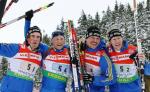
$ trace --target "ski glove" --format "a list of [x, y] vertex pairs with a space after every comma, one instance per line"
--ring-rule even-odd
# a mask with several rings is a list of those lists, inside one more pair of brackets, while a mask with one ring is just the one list
[[85, 84], [89, 84], [93, 82], [94, 78], [93, 76], [87, 73], [85, 74], [83, 74], [83, 80]]
[[26, 16], [25, 19], [31, 21], [31, 19], [33, 16], [33, 10], [30, 10], [26, 12], [25, 15]]

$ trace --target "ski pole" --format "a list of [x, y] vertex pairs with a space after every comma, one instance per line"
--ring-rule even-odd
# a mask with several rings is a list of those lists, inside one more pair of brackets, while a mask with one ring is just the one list
[[17, 3], [19, 1], [17, 0], [11, 0], [11, 1], [8, 5], [4, 11], [3, 17], [5, 14], [9, 9], [13, 3]]
[[[20, 20], [26, 17], [27, 16], [23, 15], [19, 17], [5, 23], [1, 24], [0, 25], [0, 29], [8, 25]], [[48, 8], [54, 4], [54, 2], [53, 2], [49, 4], [39, 8], [33, 11], [33, 13], [35, 13], [43, 10]]]

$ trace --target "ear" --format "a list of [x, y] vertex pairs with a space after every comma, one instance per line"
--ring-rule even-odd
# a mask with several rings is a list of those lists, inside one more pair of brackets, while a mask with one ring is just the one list
[[29, 45], [30, 43], [30, 37], [27, 37], [27, 41]]

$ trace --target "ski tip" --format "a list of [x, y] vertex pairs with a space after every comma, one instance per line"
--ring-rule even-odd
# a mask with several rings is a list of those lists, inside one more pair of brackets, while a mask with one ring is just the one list
[[14, 3], [17, 3], [19, 1], [17, 0], [13, 0]]
[[49, 4], [48, 7], [52, 6], [54, 3], [55, 2], [53, 2]]

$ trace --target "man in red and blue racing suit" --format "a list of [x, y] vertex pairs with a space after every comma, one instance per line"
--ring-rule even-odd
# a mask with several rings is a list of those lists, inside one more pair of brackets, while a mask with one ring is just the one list
[[52, 41], [51, 39], [52, 44], [52, 48], [48, 51], [48, 55], [46, 57], [43, 62], [43, 77], [41, 91], [39, 92], [66, 92], [66, 86], [68, 78], [71, 74], [70, 69], [70, 58], [68, 49], [65, 45], [65, 42], [64, 33], [60, 31], [54, 31], [52, 34]]
[[92, 26], [87, 29], [86, 38], [85, 42], [86, 44], [84, 52], [84, 62], [87, 74], [84, 74], [83, 77], [85, 83], [89, 83], [89, 92], [105, 92], [105, 86], [111, 85], [115, 83], [116, 81], [116, 74], [114, 66], [111, 61], [104, 49], [106, 47], [104, 46], [100, 46], [103, 45], [103, 41], [100, 37], [100, 31], [97, 27], [93, 26]]
[[109, 53], [110, 56], [112, 60], [115, 65], [116, 70], [117, 74], [117, 81], [114, 85], [110, 86], [110, 92], [141, 92], [141, 85], [140, 78], [139, 78], [136, 66], [134, 60], [130, 58], [130, 54], [131, 55], [135, 52], [137, 48], [136, 47], [132, 45], [127, 45], [129, 44], [125, 41], [123, 39], [121, 32], [120, 33], [119, 29], [113, 29], [108, 33], [108, 37], [110, 42], [110, 46], [108, 47]]

